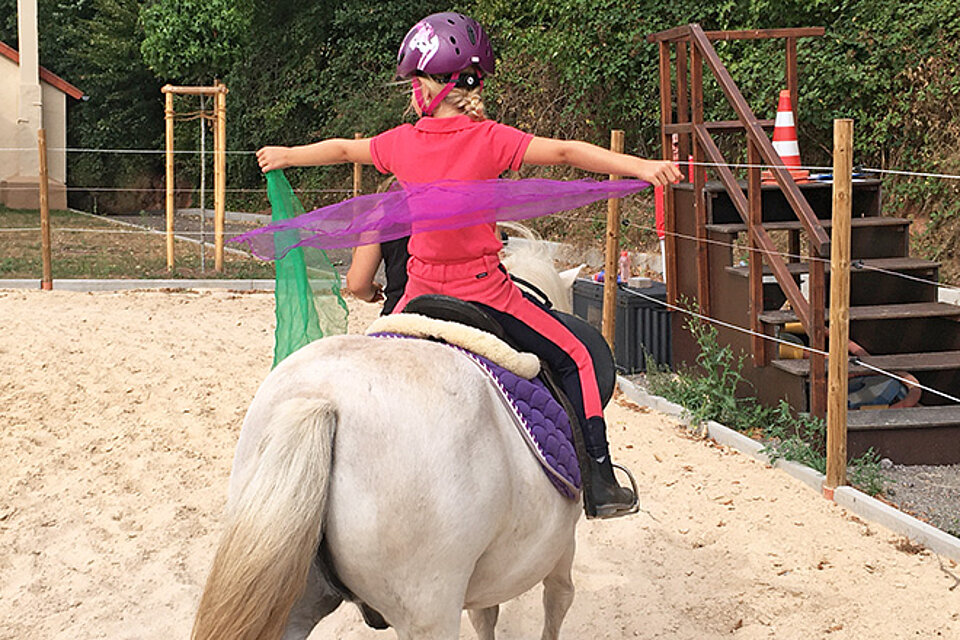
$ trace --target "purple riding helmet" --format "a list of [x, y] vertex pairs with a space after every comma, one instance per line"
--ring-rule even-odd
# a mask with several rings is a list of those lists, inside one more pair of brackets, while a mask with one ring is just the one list
[[[399, 78], [411, 78], [414, 88], [414, 95], [424, 115], [431, 115], [436, 107], [453, 87], [472, 88], [478, 86], [482, 88], [482, 78], [484, 74], [492, 74], [495, 69], [495, 60], [492, 47], [488, 37], [480, 24], [471, 18], [455, 12], [444, 12], [430, 15], [418, 22], [406, 35], [399, 50], [396, 71]], [[446, 86], [429, 105], [424, 103], [417, 74], [423, 74], [442, 77], [449, 76]], [[478, 74], [460, 74], [471, 65], [480, 69]]]

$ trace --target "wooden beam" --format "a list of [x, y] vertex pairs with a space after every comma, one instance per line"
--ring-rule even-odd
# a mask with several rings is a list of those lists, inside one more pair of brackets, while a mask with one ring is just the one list
[[826, 348], [825, 308], [826, 304], [825, 262], [816, 255], [816, 247], [809, 241], [808, 289], [809, 299], [810, 325], [807, 330], [810, 346], [818, 352], [810, 352], [810, 412], [820, 418], [826, 419], [827, 399], [826, 363], [823, 353]]
[[194, 95], [214, 95], [227, 92], [225, 85], [219, 84], [212, 86], [175, 86], [167, 84], [160, 89], [163, 94]]
[[165, 150], [166, 188], [165, 200], [166, 216], [166, 248], [167, 270], [172, 271], [174, 264], [174, 158], [173, 154], [174, 148], [174, 108], [173, 101], [174, 93], [167, 91], [165, 95]]
[[[718, 31], [714, 30], [703, 32], [710, 41], [771, 39], [782, 38], [817, 37], [825, 35], [825, 27], [801, 27], [797, 28], [741, 30]], [[700, 25], [690, 24], [647, 35], [646, 40], [651, 43], [656, 43], [686, 39], [690, 37], [691, 28]]]
[[[692, 174], [689, 178], [693, 183], [694, 207], [696, 222], [696, 236], [697, 250], [696, 254], [697, 288], [697, 296], [700, 312], [709, 316], [711, 312], [709, 262], [706, 227], [707, 222], [705, 184], [705, 172], [701, 165], [704, 160], [702, 146], [695, 138], [692, 142]], [[703, 67], [701, 53], [697, 47], [691, 47], [690, 86], [692, 118], [693, 126], [702, 126], [704, 119], [703, 80], [702, 75]]]
[[[615, 352], [615, 326], [618, 288], [617, 284], [619, 249], [621, 199], [612, 197], [608, 202], [604, 288], [602, 311], [602, 332], [611, 350]], [[616, 153], [623, 153], [624, 147], [624, 130], [611, 130], [610, 150]], [[615, 175], [610, 175], [610, 180], [619, 180], [621, 176]]]
[[41, 231], [41, 249], [42, 267], [41, 290], [52, 290], [53, 286], [52, 275], [51, 238], [49, 200], [49, 177], [47, 157], [47, 149], [45, 129], [40, 128], [37, 132], [39, 159], [39, 171], [38, 178]]
[[848, 119], [834, 120], [834, 166], [832, 230], [831, 285], [828, 395], [827, 408], [827, 462], [825, 487], [833, 489], [846, 483], [847, 441], [849, 305], [849, 284], [852, 189], [852, 155], [853, 121]]
[[215, 145], [217, 149], [215, 159], [215, 267], [216, 272], [222, 272], [224, 267], [224, 238], [225, 216], [226, 168], [226, 147], [225, 100], [227, 91], [225, 86], [218, 84], [218, 91], [215, 98], [215, 112], [216, 134]]
[[689, 37], [690, 29], [690, 24], [677, 27], [646, 36], [646, 40], [651, 43], [658, 43], [663, 44], [676, 39]]
[[[667, 302], [675, 305], [678, 301], [678, 286], [677, 275], [678, 271], [675, 208], [675, 192], [672, 184], [665, 187], [665, 241], [664, 274], [667, 292]], [[662, 159], [672, 161], [672, 143], [670, 135], [666, 130], [673, 122], [672, 99], [672, 83], [671, 79], [669, 43], [661, 42], [658, 47], [659, 55], [660, 96]]]
[[[721, 121], [703, 122], [704, 126], [711, 132], [737, 132], [745, 130], [744, 124], [738, 120]], [[677, 133], [683, 133], [690, 134], [692, 130], [691, 122], [685, 121], [685, 122], [666, 125], [666, 133], [670, 134]], [[775, 120], [770, 119], [756, 120], [760, 127], [767, 129], [772, 129], [775, 124]]]
[[704, 33], [709, 40], [714, 41], [743, 40], [771, 39], [784, 38], [816, 37], [823, 36], [825, 32], [825, 27], [807, 27], [805, 28], [793, 28], [771, 29], [715, 31], [705, 31]]
[[[677, 122], [681, 124], [690, 122], [690, 111], [688, 81], [689, 72], [687, 60], [688, 43], [679, 41], [676, 45], [677, 114]], [[681, 160], [685, 161], [690, 153], [691, 143], [691, 129], [681, 131], [678, 148]], [[673, 134], [672, 130], [666, 132]]]
[[[362, 164], [358, 163], [354, 163], [353, 168], [353, 197], [359, 196], [362, 191]], [[356, 132], [354, 137], [357, 141], [362, 138], [362, 132]]]
[[[751, 337], [752, 358], [755, 366], [762, 367], [768, 365], [766, 342], [762, 335], [763, 328], [758, 316], [763, 312], [763, 260], [759, 250], [760, 245], [757, 241], [756, 229], [762, 226], [762, 204], [761, 169], [757, 167], [748, 169], [748, 225], [750, 254], [748, 259], [749, 287], [749, 305], [750, 327], [754, 333]], [[747, 141], [747, 162], [751, 165], [760, 165], [760, 155], [754, 143]]]
[[797, 56], [797, 42], [795, 37], [786, 38], [786, 57], [785, 61], [786, 73], [786, 84], [790, 95], [792, 110], [795, 122], [799, 122], [798, 108], [799, 86]]

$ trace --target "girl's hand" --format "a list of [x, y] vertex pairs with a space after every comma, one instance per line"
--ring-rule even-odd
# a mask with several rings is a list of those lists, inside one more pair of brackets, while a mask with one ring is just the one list
[[641, 164], [635, 174], [637, 178], [644, 180], [655, 186], [662, 186], [679, 181], [682, 175], [675, 162], [669, 161], [663, 161], [640, 159]]
[[290, 147], [268, 146], [260, 149], [255, 153], [260, 167], [263, 173], [273, 170], [286, 168], [292, 165], [288, 158]]

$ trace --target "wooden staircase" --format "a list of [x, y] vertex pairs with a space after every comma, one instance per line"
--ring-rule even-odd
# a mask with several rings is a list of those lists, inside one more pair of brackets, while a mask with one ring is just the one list
[[[672, 302], [695, 301], [702, 312], [718, 320], [776, 338], [791, 323], [801, 323], [811, 347], [827, 351], [829, 288], [832, 185], [829, 181], [796, 184], [786, 171], [774, 170], [777, 184], [760, 184], [760, 169], [749, 169], [746, 181], [736, 179], [728, 167], [712, 169], [720, 180], [708, 182], [702, 171], [695, 171], [691, 181], [672, 186], [667, 197], [668, 297]], [[881, 183], [874, 179], [854, 180], [852, 204], [850, 299], [850, 339], [870, 354], [850, 363], [850, 375], [876, 374], [864, 364], [914, 378], [921, 384], [957, 397], [960, 393], [960, 306], [938, 302], [938, 263], [909, 256], [909, 220], [883, 217]], [[796, 38], [817, 34], [808, 29], [749, 32], [704, 32], [695, 24], [651, 36], [661, 47], [661, 85], [664, 149], [670, 149], [669, 136], [678, 132], [681, 157], [691, 152], [695, 160], [726, 164], [712, 136], [717, 132], [746, 132], [750, 164], [781, 165], [762, 128], [769, 123], [755, 119], [709, 42], [718, 39], [782, 37], [787, 39], [787, 80], [796, 95]], [[881, 455], [903, 464], [960, 464], [960, 404], [923, 390], [915, 407], [850, 411], [848, 415], [848, 453], [855, 457], [871, 447]], [[782, 358], [780, 344], [718, 325], [720, 341], [752, 355], [743, 373], [762, 402], [773, 405], [784, 398], [795, 410], [824, 415], [826, 406], [825, 357]], [[740, 119], [710, 124], [703, 121], [702, 74], [697, 67], [707, 63]], [[694, 363], [698, 349], [681, 314], [674, 314], [672, 327], [674, 362]], [[670, 66], [675, 63], [676, 93]], [[672, 61], [669, 47], [677, 48]], [[672, 113], [676, 96], [676, 123]]]

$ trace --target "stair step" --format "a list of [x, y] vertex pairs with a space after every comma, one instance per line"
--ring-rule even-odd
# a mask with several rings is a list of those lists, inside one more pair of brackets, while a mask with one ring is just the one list
[[[861, 268], [851, 265], [851, 273], [858, 273], [870, 271], [869, 267], [899, 272], [916, 271], [928, 271], [940, 268], [940, 263], [919, 258], [898, 257], [894, 258], [874, 258], [859, 260], [855, 263], [862, 263], [866, 268]], [[809, 262], [791, 262], [786, 264], [788, 271], [792, 274], [808, 273], [809, 269]], [[729, 266], [724, 269], [730, 273], [744, 277], [749, 277], [749, 266]], [[772, 275], [772, 270], [764, 264], [763, 269], [763, 275]], [[830, 263], [825, 263], [825, 273], [830, 271]]]
[[944, 465], [960, 463], [960, 404], [909, 408], [849, 411], [847, 415], [848, 437], [848, 452], [851, 457], [859, 455], [871, 449], [881, 457], [891, 458], [895, 463], [913, 465]]
[[[907, 371], [912, 372], [950, 370], [960, 370], [960, 351], [944, 351], [939, 352], [911, 353], [869, 356], [860, 359], [865, 363], [888, 371]], [[806, 377], [810, 371], [810, 361], [806, 359], [778, 359], [771, 362], [773, 366], [794, 375]], [[849, 367], [849, 373], [869, 373], [871, 369], [851, 363]]]
[[960, 426], [960, 405], [941, 405], [943, 406], [917, 407], [901, 409], [885, 409], [848, 411], [847, 418], [848, 429], [852, 431], [869, 429], [878, 430], [913, 428], [930, 428], [954, 426]]
[[[912, 223], [908, 219], [888, 217], [869, 216], [852, 218], [851, 223], [852, 227], [907, 227]], [[710, 224], [704, 225], [708, 231], [726, 234], [733, 234], [747, 231], [747, 225], [742, 223], [729, 223], [727, 224]], [[766, 222], [762, 224], [767, 231], [800, 230], [804, 228], [801, 222], [796, 221]], [[821, 226], [828, 228], [832, 227], [832, 219], [819, 219]]]
[[[889, 320], [919, 318], [955, 318], [960, 316], [960, 305], [937, 302], [923, 302], [919, 303], [861, 306], [852, 306], [849, 311], [850, 322], [861, 320]], [[777, 310], [764, 312], [759, 315], [761, 322], [771, 325], [780, 325], [790, 322], [796, 322], [798, 318], [793, 310]]]

